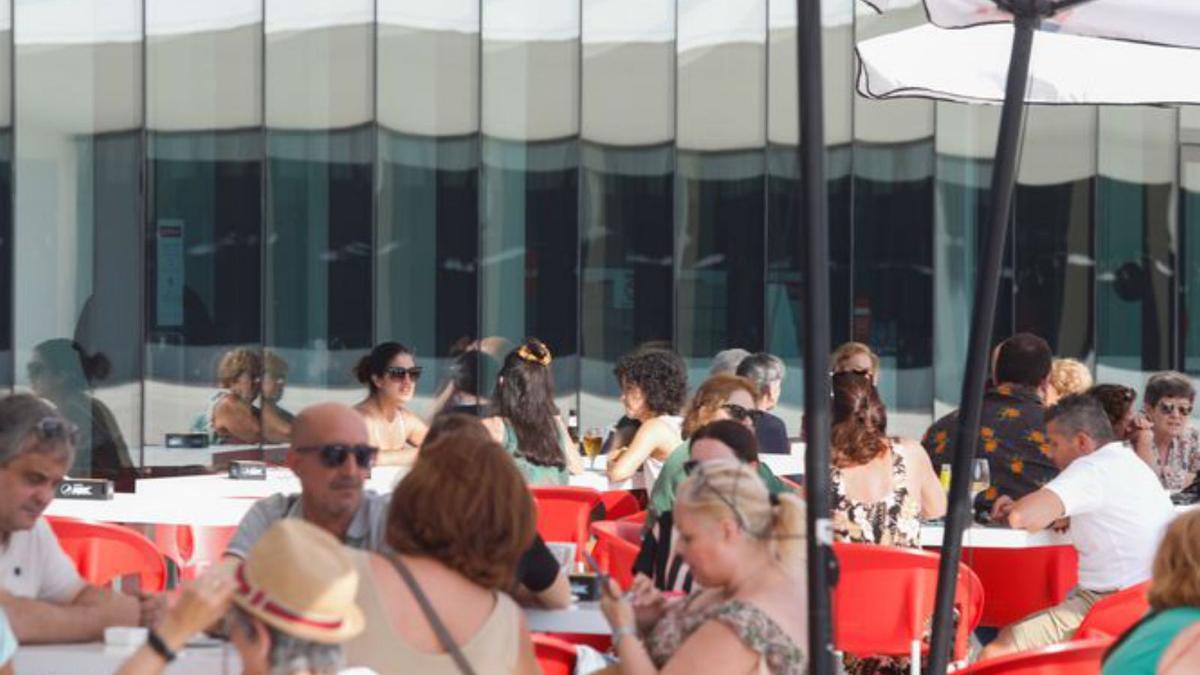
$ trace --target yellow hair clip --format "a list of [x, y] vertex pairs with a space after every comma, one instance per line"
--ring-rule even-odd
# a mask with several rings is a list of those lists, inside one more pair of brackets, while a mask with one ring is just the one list
[[541, 345], [545, 351], [544, 355], [540, 357], [534, 353], [529, 349], [528, 345], [521, 345], [517, 351], [517, 355], [522, 359], [529, 362], [536, 363], [545, 366], [549, 366], [552, 360], [552, 357], [548, 348], [544, 345]]

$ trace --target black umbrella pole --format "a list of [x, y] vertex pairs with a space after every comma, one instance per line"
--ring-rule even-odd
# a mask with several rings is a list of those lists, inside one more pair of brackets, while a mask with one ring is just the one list
[[[804, 364], [807, 431], [805, 474], [807, 501], [807, 571], [810, 674], [831, 675], [835, 672], [832, 634], [831, 587], [835, 581], [830, 522], [831, 499], [829, 482], [830, 392], [829, 364], [830, 334], [827, 197], [824, 156], [821, 0], [797, 0], [798, 22], [798, 86], [800, 105], [800, 142], [804, 197], [803, 224], [797, 223], [797, 245], [803, 249], [796, 259], [806, 258]], [[798, 235], [802, 227], [806, 235], [803, 239]]]
[[1033, 36], [1038, 20], [1036, 16], [1016, 18], [992, 178], [990, 218], [981, 270], [977, 281], [964, 382], [960, 402], [960, 410], [955, 440], [949, 503], [939, 569], [933, 632], [928, 672], [937, 675], [944, 675], [947, 669], [954, 628], [953, 610], [961, 551], [962, 534], [972, 516], [968, 490], [977, 443], [984, 389], [988, 375], [989, 343], [992, 332], [1012, 198], [1015, 183], [1025, 90], [1027, 85]]

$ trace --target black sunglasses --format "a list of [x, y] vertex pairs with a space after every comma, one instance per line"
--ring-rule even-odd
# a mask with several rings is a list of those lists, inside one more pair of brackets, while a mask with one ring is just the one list
[[738, 404], [728, 403], [724, 403], [721, 407], [733, 420], [741, 422], [756, 417], [758, 410], [747, 408]]
[[414, 382], [418, 381], [423, 371], [423, 367], [415, 366], [410, 368], [396, 367], [390, 367], [386, 368], [385, 373], [388, 377], [394, 381], [401, 381], [406, 378], [410, 379]]
[[300, 448], [296, 450], [303, 453], [314, 452], [318, 454], [322, 465], [328, 468], [336, 468], [342, 466], [345, 462], [347, 457], [353, 455], [357, 464], [361, 468], [369, 468], [373, 466], [378, 453], [378, 448], [368, 445], [351, 445], [329, 444], [328, 445]]

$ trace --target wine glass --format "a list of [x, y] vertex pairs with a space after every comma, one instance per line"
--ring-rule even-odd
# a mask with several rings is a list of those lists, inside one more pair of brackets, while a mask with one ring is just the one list
[[988, 489], [991, 483], [990, 471], [990, 467], [987, 459], [975, 459], [972, 466], [970, 489], [969, 489], [972, 500], [980, 493]]
[[601, 449], [603, 441], [603, 431], [598, 427], [589, 427], [586, 431], [582, 439], [583, 450], [590, 460], [590, 468], [595, 468], [595, 461]]

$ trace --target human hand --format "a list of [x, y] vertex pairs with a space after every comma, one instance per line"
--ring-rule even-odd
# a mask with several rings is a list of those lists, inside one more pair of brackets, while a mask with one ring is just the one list
[[632, 605], [639, 628], [648, 628], [660, 619], [665, 609], [666, 603], [666, 598], [654, 585], [653, 580], [641, 573], [635, 576], [629, 592], [632, 596]]
[[991, 518], [993, 522], [1006, 523], [1008, 516], [1014, 508], [1015, 502], [1010, 496], [1004, 495], [1000, 495], [994, 502], [991, 511]]
[[610, 626], [615, 630], [635, 624], [636, 619], [635, 612], [633, 606], [622, 591], [616, 581], [609, 577], [604, 577], [600, 598], [601, 609]]
[[184, 587], [177, 600], [164, 617], [158, 628], [158, 632], [168, 647], [175, 651], [180, 650], [191, 636], [205, 629], [224, 616], [228, 609], [235, 586], [235, 580], [220, 568], [216, 568]]
[[139, 625], [145, 627], [152, 627], [158, 624], [163, 617], [167, 607], [166, 594], [140, 593], [136, 596], [139, 602]]

